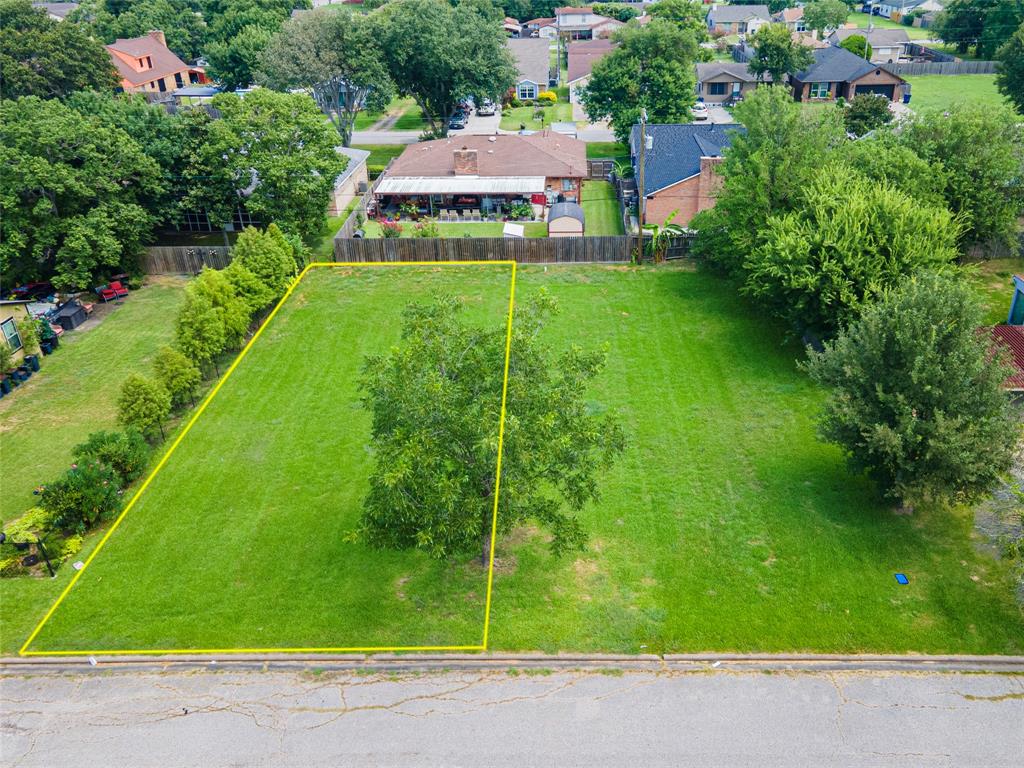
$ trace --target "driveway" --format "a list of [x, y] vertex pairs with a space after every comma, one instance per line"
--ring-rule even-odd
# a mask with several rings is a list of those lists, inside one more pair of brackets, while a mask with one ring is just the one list
[[0, 764], [10, 767], [134, 768], [220, 765], [316, 768], [320, 766], [587, 766], [857, 766], [1019, 766], [1024, 747], [1024, 677], [1009, 675], [866, 671], [815, 672], [732, 670], [593, 671], [499, 670], [384, 675], [294, 667], [268, 671], [206, 668], [186, 671], [126, 671], [118, 669], [48, 673], [7, 669], [0, 681]]

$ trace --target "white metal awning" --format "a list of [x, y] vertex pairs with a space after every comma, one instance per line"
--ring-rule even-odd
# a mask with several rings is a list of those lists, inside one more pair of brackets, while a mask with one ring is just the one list
[[390, 177], [381, 180], [374, 191], [379, 195], [475, 194], [506, 195], [541, 193], [545, 191], [545, 176], [517, 177], [496, 177], [457, 176], [453, 177]]

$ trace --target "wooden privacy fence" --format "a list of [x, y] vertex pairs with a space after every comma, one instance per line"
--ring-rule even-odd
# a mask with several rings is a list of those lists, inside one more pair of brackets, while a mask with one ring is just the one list
[[997, 72], [997, 61], [932, 61], [930, 62], [910, 62], [885, 64], [884, 68], [900, 76], [937, 75], [991, 74]]
[[588, 169], [588, 179], [607, 179], [615, 170], [615, 161], [606, 157], [605, 159], [593, 159], [587, 161]]
[[410, 238], [338, 239], [334, 241], [336, 261], [349, 262], [470, 261], [513, 260], [522, 263], [626, 262], [630, 260], [632, 238], [628, 236], [601, 236], [597, 237], [533, 238]]
[[218, 269], [224, 269], [231, 261], [231, 248], [226, 246], [152, 246], [147, 248], [142, 258], [142, 269], [145, 274], [196, 274], [205, 266]]

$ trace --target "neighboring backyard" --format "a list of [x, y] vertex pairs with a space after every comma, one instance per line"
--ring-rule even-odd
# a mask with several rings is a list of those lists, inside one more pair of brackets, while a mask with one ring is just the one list
[[387, 106], [383, 112], [375, 113], [362, 111], [357, 115], [355, 123], [355, 130], [359, 131], [372, 130], [413, 131], [422, 131], [427, 127], [427, 123], [423, 116], [422, 110], [412, 98], [396, 98]]
[[584, 183], [582, 193], [582, 206], [585, 216], [585, 232], [586, 236], [620, 235], [624, 234], [623, 220], [619, 203], [613, 186], [610, 182], [597, 180], [589, 180]]
[[[555, 348], [608, 346], [608, 365], [588, 394], [591, 409], [619, 412], [630, 440], [625, 458], [599, 478], [603, 498], [581, 515], [590, 539], [586, 551], [556, 559], [548, 551], [543, 533], [529, 524], [498, 544], [491, 626], [492, 649], [607, 652], [759, 651], [1024, 653], [1024, 619], [1007, 566], [978, 551], [967, 510], [920, 509], [913, 515], [897, 515], [865, 478], [849, 474], [839, 450], [816, 441], [813, 419], [823, 395], [795, 366], [804, 353], [724, 280], [683, 267], [520, 266], [516, 290], [518, 303], [546, 287], [563, 310], [542, 333]], [[313, 272], [284, 307], [37, 639], [32, 649], [142, 647], [187, 648], [477, 643], [479, 639], [485, 572], [472, 557], [445, 566], [414, 553], [377, 552], [351, 541], [372, 458], [366, 448], [370, 416], [357, 404], [357, 382], [364, 355], [383, 351], [398, 340], [398, 317], [407, 302], [449, 292], [464, 297], [473, 320], [500, 325], [507, 301], [508, 273], [500, 268], [402, 268], [372, 272], [356, 269]], [[41, 616], [47, 604], [34, 596], [3, 612]], [[53, 597], [68, 576], [65, 568], [55, 584], [35, 579]], [[909, 586], [896, 584], [895, 571], [909, 575]], [[27, 633], [23, 619], [5, 635]], [[66, 449], [50, 463], [66, 462]]]
[[[554, 89], [558, 96], [558, 101], [551, 105], [542, 107], [538, 106], [504, 107], [499, 127], [503, 130], [515, 131], [522, 129], [537, 131], [549, 126], [554, 122], [573, 122], [572, 111], [572, 105], [569, 101], [567, 86]], [[535, 118], [536, 113], [543, 116], [539, 119]]]
[[946, 109], [956, 103], [972, 104], [980, 108], [989, 108], [997, 106], [1009, 107], [1010, 103], [996, 88], [995, 75], [929, 75], [904, 77], [912, 86], [911, 110], [920, 111], [939, 109]]
[[867, 28], [869, 23], [875, 27], [890, 29], [901, 29], [906, 32], [910, 40], [929, 39], [934, 33], [930, 30], [917, 27], [909, 27], [885, 17], [864, 14], [859, 11], [851, 10], [846, 19], [847, 23], [855, 24], [859, 28]]
[[[446, 238], [471, 237], [502, 237], [504, 222], [469, 222], [467, 223], [437, 223], [439, 235]], [[547, 225], [543, 222], [518, 222], [524, 224], [524, 236], [531, 238], [547, 237]], [[381, 225], [376, 221], [371, 219], [366, 221], [362, 228], [366, 238], [382, 238]], [[399, 222], [402, 227], [400, 237], [405, 238], [414, 237], [416, 232], [416, 222], [404, 220]]]

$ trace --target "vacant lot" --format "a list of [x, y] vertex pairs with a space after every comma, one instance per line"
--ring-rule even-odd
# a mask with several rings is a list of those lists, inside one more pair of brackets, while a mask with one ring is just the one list
[[[653, 652], [723, 650], [894, 651], [1008, 653], [1024, 652], [1024, 620], [1005, 567], [977, 551], [966, 511], [919, 509], [913, 516], [897, 516], [865, 479], [850, 475], [838, 450], [816, 442], [812, 420], [823, 395], [795, 367], [802, 352], [718, 278], [680, 268], [522, 267], [516, 289], [520, 300], [546, 286], [563, 308], [545, 334], [555, 347], [609, 345], [609, 365], [588, 395], [594, 409], [620, 412], [631, 440], [626, 457], [600, 480], [604, 498], [583, 515], [591, 537], [586, 551], [558, 559], [548, 553], [543, 532], [529, 525], [498, 545], [490, 647], [494, 649]], [[112, 647], [130, 643], [159, 647], [213, 647], [478, 642], [484, 572], [471, 561], [442, 566], [411, 554], [371, 552], [348, 541], [365, 487], [367, 416], [355, 403], [355, 380], [364, 354], [382, 350], [397, 338], [397, 317], [406, 301], [449, 289], [467, 297], [478, 321], [500, 322], [508, 275], [496, 270], [479, 272], [392, 272], [366, 277], [322, 274], [299, 291], [236, 372], [153, 485], [42, 632], [33, 649]], [[908, 587], [893, 580], [896, 571], [909, 575]]]
[[911, 108], [916, 111], [936, 109], [946, 109], [958, 103], [975, 105], [980, 108], [989, 108], [998, 106], [1009, 107], [1009, 103], [998, 91], [995, 84], [995, 75], [937, 75], [909, 76], [905, 78], [912, 86]]

